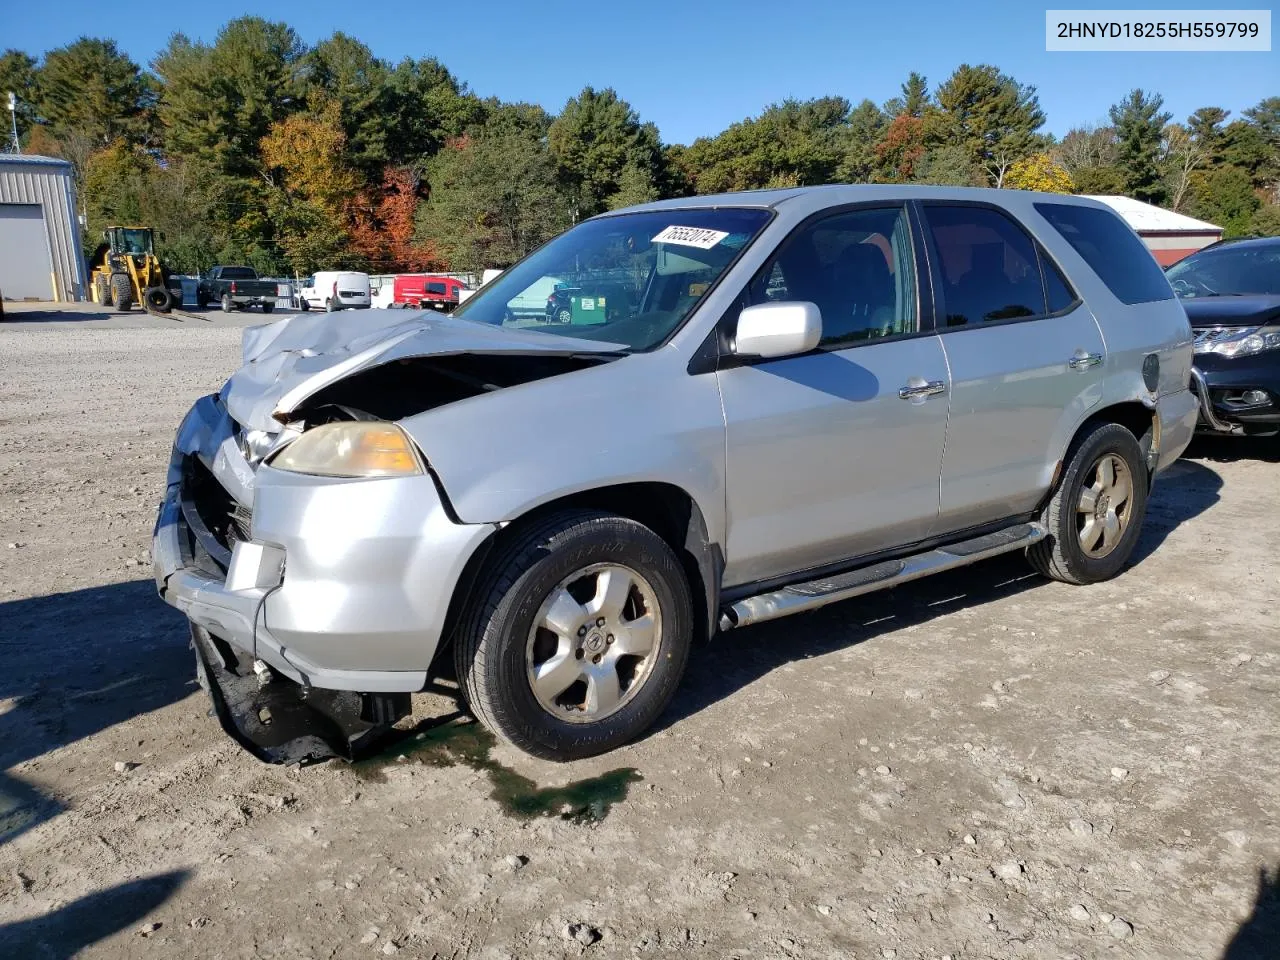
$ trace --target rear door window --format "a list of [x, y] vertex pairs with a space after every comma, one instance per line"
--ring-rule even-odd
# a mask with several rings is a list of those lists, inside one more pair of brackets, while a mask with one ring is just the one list
[[970, 326], [1042, 316], [1048, 313], [1038, 254], [1029, 236], [1006, 215], [992, 208], [958, 205], [926, 205], [923, 210], [939, 263], [944, 328]]
[[1118, 215], [1108, 210], [1072, 204], [1036, 203], [1035, 208], [1090, 266], [1117, 299], [1126, 304], [1131, 304], [1172, 299], [1174, 295], [1167, 278], [1148, 249]]

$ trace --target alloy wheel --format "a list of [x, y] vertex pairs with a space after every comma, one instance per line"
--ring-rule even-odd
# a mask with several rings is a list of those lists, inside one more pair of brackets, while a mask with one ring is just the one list
[[618, 564], [607, 563], [588, 566], [563, 579], [542, 603], [529, 636], [526, 651], [527, 678], [538, 704], [551, 715], [568, 722], [597, 722], [616, 712], [634, 697], [651, 675], [654, 659], [661, 646], [661, 614], [652, 585], [634, 569]]

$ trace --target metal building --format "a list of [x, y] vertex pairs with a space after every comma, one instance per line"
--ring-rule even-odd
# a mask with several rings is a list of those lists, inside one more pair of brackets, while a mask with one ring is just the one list
[[81, 247], [71, 163], [61, 159], [23, 154], [0, 154], [0, 291], [6, 300], [40, 300], [71, 301], [83, 299], [85, 290], [85, 265]]

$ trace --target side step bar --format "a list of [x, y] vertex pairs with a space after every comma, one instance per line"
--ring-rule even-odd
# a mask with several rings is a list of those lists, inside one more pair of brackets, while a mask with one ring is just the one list
[[737, 601], [721, 613], [719, 624], [721, 631], [765, 621], [796, 613], [813, 610], [828, 604], [904, 583], [926, 576], [1027, 547], [1045, 538], [1048, 533], [1039, 522], [1014, 525], [995, 532], [924, 552], [903, 559], [880, 562], [842, 574], [790, 585], [777, 590]]

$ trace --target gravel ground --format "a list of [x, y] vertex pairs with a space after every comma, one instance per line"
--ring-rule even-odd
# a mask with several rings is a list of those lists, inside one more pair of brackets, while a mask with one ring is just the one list
[[[1280, 443], [1200, 443], [1158, 483], [1135, 565], [1114, 582], [1083, 589], [1038, 580], [1016, 556], [720, 638], [696, 652], [683, 689], [653, 735], [612, 755], [570, 765], [546, 764], [489, 744], [470, 727], [430, 726], [457, 709], [446, 697], [421, 697], [414, 707], [427, 737], [355, 769], [336, 761], [300, 769], [262, 766], [222, 735], [197, 687], [181, 618], [155, 597], [147, 550], [173, 430], [193, 399], [216, 388], [237, 363], [240, 315], [172, 320], [16, 309], [0, 333], [0, 956], [117, 958], [710, 956], [719, 957], [1265, 957], [1280, 955], [1280, 570], [1271, 551], [1280, 539]], [[545, 815], [566, 798], [575, 817]]]

